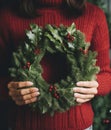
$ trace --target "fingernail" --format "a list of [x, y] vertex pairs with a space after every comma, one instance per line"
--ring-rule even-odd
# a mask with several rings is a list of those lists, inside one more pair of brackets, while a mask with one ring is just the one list
[[74, 97], [76, 98], [77, 97], [77, 93], [74, 93]]
[[28, 81], [29, 86], [30, 85], [33, 85], [33, 82]]
[[40, 95], [39, 91], [37, 94]]
[[76, 84], [77, 86], [81, 85], [81, 82], [77, 82]]
[[73, 88], [73, 91], [76, 91], [76, 88]]
[[38, 92], [38, 88], [31, 88], [30, 91], [33, 92]]

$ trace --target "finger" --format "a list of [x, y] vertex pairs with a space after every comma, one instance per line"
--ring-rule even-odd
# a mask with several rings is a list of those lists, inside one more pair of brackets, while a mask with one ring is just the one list
[[33, 87], [31, 88], [23, 89], [19, 89], [18, 92], [18, 94], [23, 96], [24, 95], [31, 94], [32, 93], [40, 91], [37, 89], [39, 88]]
[[33, 97], [35, 98], [31, 98], [30, 100], [26, 100], [25, 103], [25, 104], [29, 104], [37, 101], [37, 97]]
[[16, 89], [26, 87], [34, 85], [33, 84], [33, 83], [29, 81], [24, 81], [26, 82], [11, 82], [8, 84], [8, 88], [11, 89], [11, 88], [14, 89], [12, 88]]
[[34, 87], [31, 88], [23, 89], [11, 90], [9, 93], [10, 96], [21, 96], [29, 94], [34, 92], [38, 92], [39, 91], [38, 88]]
[[76, 100], [75, 98], [76, 102], [80, 104], [83, 103], [90, 101], [92, 99], [86, 99], [76, 98]]
[[31, 100], [31, 99], [39, 96], [41, 94], [39, 92], [36, 92], [29, 94], [22, 97], [22, 100], [25, 100], [23, 101], [27, 100]]
[[20, 105], [24, 105], [32, 103], [37, 101], [37, 97], [33, 97], [35, 98], [32, 98], [29, 100], [22, 101], [18, 100], [15, 102], [16, 104], [22, 106]]
[[[22, 95], [18, 93], [15, 93], [13, 92], [13, 93], [9, 92], [9, 95], [10, 95], [14, 101], [20, 100], [19, 101], [24, 101], [30, 99], [40, 95], [41, 94], [38, 91], [36, 91], [32, 93], [26, 94], [25, 95]], [[24, 93], [24, 92], [22, 94]], [[19, 91], [19, 90], [18, 91]], [[25, 92], [26, 92], [26, 91]]]
[[76, 83], [77, 86], [90, 87], [98, 87], [98, 85], [99, 85], [97, 81], [80, 81]]
[[98, 92], [96, 88], [88, 88], [80, 87], [77, 87], [73, 88], [73, 89], [75, 93], [88, 94], [97, 94], [97, 92]]
[[89, 95], [86, 94], [74, 93], [74, 97], [77, 98], [86, 99], [90, 99], [94, 98], [94, 94], [87, 94]]
[[24, 102], [27, 100], [31, 100], [31, 99], [36, 97], [40, 95], [40, 93], [38, 92], [34, 92], [34, 93], [23, 96], [14, 96], [11, 98], [15, 101]]

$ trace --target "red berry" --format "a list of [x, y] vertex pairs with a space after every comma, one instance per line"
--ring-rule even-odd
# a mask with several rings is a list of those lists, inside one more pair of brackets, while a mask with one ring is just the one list
[[108, 124], [110, 123], [110, 120], [109, 119], [105, 119], [104, 118], [103, 123]]
[[83, 54], [87, 54], [88, 52], [88, 50], [84, 50], [83, 53]]
[[72, 35], [71, 37], [71, 41], [74, 41], [74, 37]]
[[59, 99], [59, 96], [57, 94], [56, 99]]
[[36, 54], [39, 54], [40, 52], [40, 48], [39, 50], [38, 48], [34, 50], [35, 55]]
[[23, 65], [23, 69], [26, 69], [28, 67], [24, 66]]
[[53, 89], [54, 86], [52, 85], [50, 85], [50, 89]]
[[54, 97], [56, 98], [57, 97], [57, 93], [54, 93]]
[[70, 38], [70, 34], [68, 33], [66, 36], [67, 40], [68, 39]]
[[27, 62], [27, 65], [30, 65], [30, 62]]
[[53, 89], [49, 88], [49, 92], [52, 92], [52, 90]]

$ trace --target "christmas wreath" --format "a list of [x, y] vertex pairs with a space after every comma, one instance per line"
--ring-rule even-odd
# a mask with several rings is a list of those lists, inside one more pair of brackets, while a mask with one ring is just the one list
[[[50, 113], [52, 116], [56, 111], [61, 112], [63, 112], [70, 109], [70, 107], [77, 105], [77, 104], [74, 99], [73, 93], [73, 89], [76, 84], [77, 81], [81, 81], [91, 80], [95, 79], [95, 75], [99, 72], [99, 67], [95, 65], [96, 63], [96, 57], [97, 53], [92, 51], [88, 49], [90, 45], [90, 43], [85, 42], [85, 35], [81, 31], [76, 29], [76, 27], [74, 23], [73, 23], [69, 26], [63, 26], [65, 25], [56, 26], [48, 24], [43, 28], [35, 24], [31, 24], [29, 30], [26, 30], [26, 38], [24, 42], [24, 44], [22, 44], [18, 47], [17, 51], [13, 52], [12, 61], [12, 63], [9, 69], [10, 74], [12, 78], [16, 81], [26, 81], [28, 80], [33, 82], [35, 86], [39, 88], [40, 92], [39, 100], [36, 102], [29, 105], [33, 110], [38, 109], [42, 114], [46, 113]], [[51, 54], [49, 55], [56, 54], [60, 54], [64, 57], [65, 57], [68, 70], [69, 70], [67, 74], [64, 78], [57, 82], [53, 83], [48, 83], [43, 79], [42, 75], [43, 69], [40, 63], [42, 59], [45, 55], [47, 53]]]

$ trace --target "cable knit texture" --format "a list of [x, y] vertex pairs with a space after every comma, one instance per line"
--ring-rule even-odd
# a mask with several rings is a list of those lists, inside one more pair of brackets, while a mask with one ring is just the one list
[[[10, 62], [10, 56], [12, 52], [20, 43], [20, 41], [24, 39], [26, 29], [29, 29], [29, 23], [35, 23], [43, 27], [46, 24], [53, 24], [58, 26], [60, 24], [69, 25], [73, 22], [75, 22], [77, 28], [84, 32], [86, 36], [86, 41], [91, 42], [91, 49], [98, 51], [97, 61], [97, 65], [101, 67], [101, 72], [97, 76], [97, 80], [99, 83], [98, 95], [103, 95], [108, 93], [111, 89], [111, 72], [110, 68], [109, 47], [109, 34], [106, 19], [103, 11], [97, 7], [87, 2], [85, 11], [82, 16], [80, 16], [77, 18], [71, 16], [63, 6], [61, 8], [62, 0], [39, 0], [39, 4], [43, 6], [37, 10], [41, 15], [33, 19], [27, 19], [17, 16], [14, 11], [13, 13], [10, 8], [2, 10], [0, 13], [0, 69], [0, 83], [0, 100], [5, 100], [9, 99], [8, 92], [6, 88], [6, 84], [9, 79], [7, 75], [7, 69]], [[57, 113], [52, 117], [47, 114], [41, 115], [37, 112], [31, 112], [29, 108], [26, 106], [19, 107], [13, 104], [9, 106], [9, 113], [8, 117], [10, 122], [9, 125], [14, 130], [83, 130], [91, 125], [93, 121], [93, 112], [91, 106], [89, 102], [73, 107], [69, 111], [62, 113]], [[43, 68], [46, 67], [43, 76], [49, 82], [51, 77], [54, 77], [54, 72], [52, 68], [53, 64], [53, 57], [49, 63], [46, 59], [42, 61]]]

